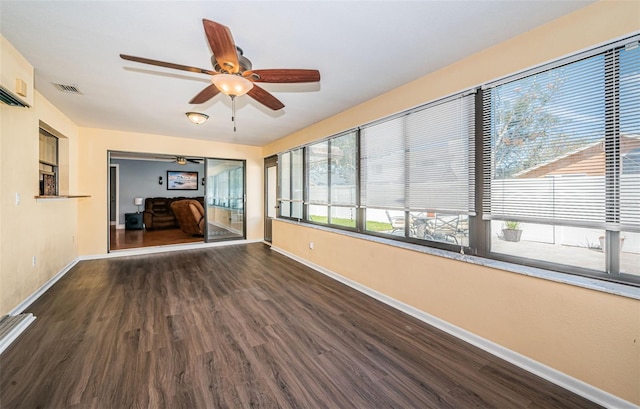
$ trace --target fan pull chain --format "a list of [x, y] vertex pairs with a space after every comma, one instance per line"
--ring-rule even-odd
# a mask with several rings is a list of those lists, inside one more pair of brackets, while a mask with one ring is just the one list
[[233, 128], [234, 132], [236, 132], [236, 128], [235, 109], [235, 95], [230, 95], [232, 102], [232, 116]]

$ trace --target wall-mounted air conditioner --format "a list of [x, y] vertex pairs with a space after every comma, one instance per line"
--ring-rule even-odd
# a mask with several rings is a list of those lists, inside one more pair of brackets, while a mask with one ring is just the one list
[[[0, 101], [8, 105], [15, 106], [26, 107], [30, 107], [25, 101], [21, 100], [19, 96], [26, 97], [26, 91], [24, 94], [18, 93], [20, 92], [13, 93], [9, 90], [8, 90], [2, 85], [0, 85]], [[24, 85], [24, 81], [20, 80]]]
[[11, 106], [28, 107], [33, 106], [34, 92], [34, 71], [33, 67], [4, 37], [0, 36], [0, 64], [0, 102]]

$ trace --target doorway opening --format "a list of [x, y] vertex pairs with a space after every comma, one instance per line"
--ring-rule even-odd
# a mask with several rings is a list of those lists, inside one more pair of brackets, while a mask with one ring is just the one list
[[109, 241], [109, 251], [155, 246], [210, 242], [245, 238], [245, 178], [245, 162], [241, 160], [218, 159], [176, 155], [109, 151]]

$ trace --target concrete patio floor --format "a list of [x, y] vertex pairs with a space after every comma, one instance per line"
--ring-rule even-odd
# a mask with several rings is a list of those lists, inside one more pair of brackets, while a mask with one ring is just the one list
[[[605, 255], [602, 250], [583, 247], [578, 247], [544, 243], [523, 240], [519, 242], [509, 242], [497, 238], [492, 239], [492, 251], [498, 253], [511, 255], [575, 266], [604, 271], [605, 259]], [[625, 252], [623, 247], [620, 259], [620, 264], [621, 272], [629, 274], [640, 275], [640, 254], [637, 253]]]

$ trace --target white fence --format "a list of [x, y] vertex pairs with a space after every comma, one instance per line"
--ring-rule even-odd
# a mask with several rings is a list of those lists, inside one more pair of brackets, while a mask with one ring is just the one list
[[[491, 181], [491, 215], [497, 215], [527, 217], [542, 219], [595, 221], [604, 222], [606, 201], [604, 176], [564, 176], [524, 179], [497, 179]], [[619, 194], [620, 200], [620, 223], [640, 226], [640, 175], [622, 175], [620, 182]]]
[[[513, 215], [560, 220], [592, 220], [605, 221], [605, 180], [603, 176], [567, 176], [525, 179], [492, 180], [491, 202], [491, 212], [495, 215]], [[522, 240], [576, 247], [600, 247], [600, 238], [604, 236], [604, 231], [597, 229], [525, 223], [521, 223], [523, 231]], [[640, 175], [622, 175], [620, 183], [620, 219], [623, 224], [640, 225]], [[332, 191], [332, 202], [337, 203], [355, 203], [355, 186], [333, 186]], [[640, 233], [621, 232], [624, 241], [622, 252], [640, 254]], [[333, 207], [333, 217], [355, 220], [355, 209], [349, 208]], [[384, 209], [367, 209], [367, 219], [382, 222], [389, 222]], [[328, 192], [326, 186], [314, 186], [312, 198], [326, 200]], [[491, 225], [493, 234], [500, 234], [503, 222], [493, 221]]]

